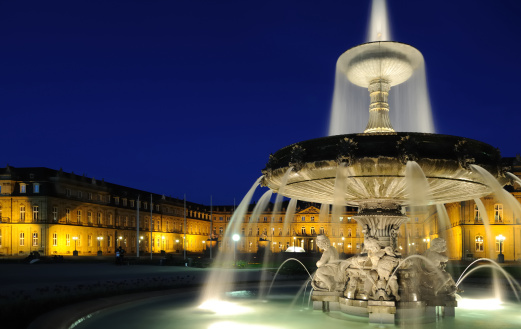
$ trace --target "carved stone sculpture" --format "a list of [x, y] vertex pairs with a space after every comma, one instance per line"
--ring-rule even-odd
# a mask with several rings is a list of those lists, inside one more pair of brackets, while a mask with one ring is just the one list
[[317, 246], [324, 251], [319, 261], [316, 262], [317, 268], [312, 283], [313, 289], [321, 291], [343, 291], [345, 286], [346, 278], [345, 274], [340, 269], [340, 262], [337, 249], [332, 246], [328, 237], [324, 235], [317, 235]]
[[422, 294], [423, 296], [445, 294], [443, 295], [453, 296], [457, 290], [456, 284], [449, 273], [445, 271], [445, 267], [448, 260], [447, 256], [443, 254], [446, 250], [446, 241], [441, 238], [436, 238], [431, 241], [431, 247], [424, 252], [423, 256], [429, 260], [423, 262], [421, 268], [422, 276], [421, 280]]

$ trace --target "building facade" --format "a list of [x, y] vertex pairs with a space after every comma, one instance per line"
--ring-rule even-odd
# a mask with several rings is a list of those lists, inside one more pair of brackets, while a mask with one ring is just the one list
[[[362, 252], [364, 238], [361, 225], [354, 220], [358, 209], [346, 206], [340, 218], [332, 218], [331, 206], [322, 209], [320, 204], [298, 202], [293, 210], [286, 201], [277, 211], [271, 203], [261, 211], [254, 211], [255, 205], [250, 206], [240, 225], [240, 240], [236, 243], [225, 234], [234, 213], [234, 206], [207, 206], [110, 183], [81, 175], [45, 168], [14, 168], [9, 166], [0, 170], [0, 256], [26, 256], [35, 250], [43, 255], [114, 255], [116, 247], [122, 246], [128, 253], [135, 254], [139, 248], [141, 253], [184, 252], [202, 253], [210, 248], [229, 249], [236, 247], [240, 252], [255, 253], [262, 249], [276, 253], [297, 247], [309, 252], [317, 252], [316, 235], [326, 234], [340, 253], [353, 254]], [[521, 260], [521, 218], [517, 218], [513, 210], [492, 195], [482, 199], [416, 209], [407, 213], [409, 220], [401, 226], [398, 236], [398, 248], [403, 255], [420, 253], [429, 248], [431, 239], [442, 237], [448, 241], [448, 256], [453, 259], [496, 258], [501, 251], [506, 260]], [[521, 186], [515, 183], [507, 188], [517, 203], [521, 198]], [[512, 173], [521, 175], [520, 159], [513, 159]]]

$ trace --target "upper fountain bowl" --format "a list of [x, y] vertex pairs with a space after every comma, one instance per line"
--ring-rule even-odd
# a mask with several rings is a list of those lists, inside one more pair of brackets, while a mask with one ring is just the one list
[[[448, 135], [400, 132], [383, 134], [354, 134], [331, 136], [296, 143], [281, 149], [271, 155], [268, 163], [263, 171], [264, 177], [261, 184], [289, 198], [331, 204], [335, 203], [335, 184], [340, 164], [346, 165], [346, 189], [341, 192], [345, 205], [359, 206], [365, 203], [376, 201], [404, 205], [408, 205], [410, 196], [407, 190], [406, 169], [407, 161], [415, 161], [422, 169], [429, 185], [427, 204], [436, 204], [461, 201], [484, 197], [492, 192], [481, 175], [472, 170], [471, 164], [479, 165], [491, 173], [502, 184], [506, 183], [499, 151], [486, 143], [466, 138]], [[285, 184], [283, 177], [291, 167], [292, 171]]]
[[344, 73], [352, 83], [361, 87], [368, 87], [373, 80], [382, 79], [388, 81], [392, 87], [402, 83], [410, 78], [416, 68], [420, 66], [423, 62], [423, 56], [417, 49], [409, 45], [402, 43], [390, 41], [379, 41], [359, 45], [348, 50], [341, 55], [337, 62], [337, 69]]

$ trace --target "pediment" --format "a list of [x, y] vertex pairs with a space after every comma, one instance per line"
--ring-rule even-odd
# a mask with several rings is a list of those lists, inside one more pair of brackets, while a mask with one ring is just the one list
[[299, 214], [319, 214], [320, 211], [321, 210], [313, 206], [308, 207], [296, 213]]

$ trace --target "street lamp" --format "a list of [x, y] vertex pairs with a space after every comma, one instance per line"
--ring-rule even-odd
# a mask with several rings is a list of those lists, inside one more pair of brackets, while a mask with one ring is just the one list
[[502, 252], [503, 246], [503, 242], [506, 238], [502, 235], [501, 234], [496, 237], [496, 241], [500, 242], [499, 243], [499, 248], [498, 263], [504, 263], [504, 256]]
[[164, 252], [165, 249], [165, 245], [164, 247], [165, 241], [165, 237], [163, 236], [161, 237], [162, 241], [162, 249]]
[[293, 241], [294, 239], [293, 244], [293, 252], [295, 252], [295, 247], [296, 237], [293, 237]]
[[234, 266], [236, 266], [236, 255], [237, 243], [240, 239], [240, 235], [238, 234], [233, 234], [232, 239], [234, 242], [235, 243], [234, 248]]
[[122, 239], [124, 238], [121, 236], [119, 236], [120, 243], [120, 247], [121, 247]]
[[97, 238], [98, 242], [98, 247], [99, 249], [97, 254], [99, 255], [97, 256], [101, 256], [102, 255], [101, 246], [101, 242], [103, 239], [103, 237], [102, 236], [98, 236]]
[[176, 253], [178, 250], [178, 246], [179, 240], [177, 239], [175, 240], [176, 244]]
[[75, 242], [75, 250], [73, 252], [73, 256], [78, 256], [78, 251], [76, 250], [77, 246], [77, 242], [78, 238], [77, 236], [73, 236], [72, 238]]

